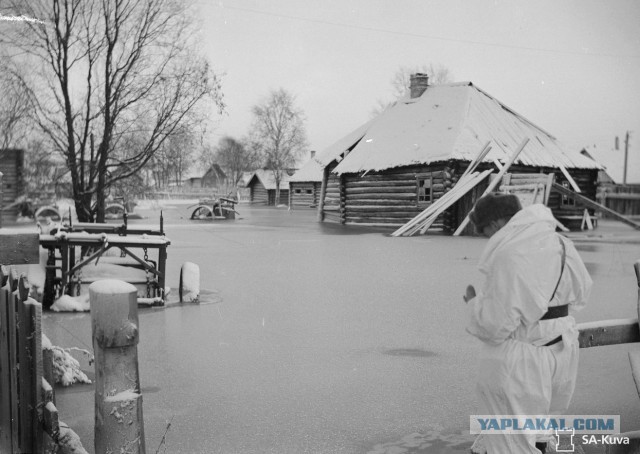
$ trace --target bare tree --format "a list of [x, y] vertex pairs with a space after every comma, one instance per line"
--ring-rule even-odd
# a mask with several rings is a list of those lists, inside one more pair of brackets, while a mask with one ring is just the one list
[[271, 92], [267, 99], [253, 107], [254, 122], [252, 126], [250, 142], [248, 146], [260, 152], [263, 157], [266, 167], [273, 172], [276, 185], [276, 204], [279, 204], [280, 190], [280, 184], [287, 169], [293, 167], [307, 145], [306, 131], [304, 125], [305, 117], [303, 111], [295, 106], [295, 97], [282, 88]]
[[429, 74], [429, 85], [438, 85], [452, 82], [453, 76], [449, 69], [439, 64], [435, 65], [431, 63], [426, 65], [412, 67], [402, 66], [397, 70], [391, 80], [392, 94], [392, 101], [378, 100], [377, 104], [372, 111], [372, 116], [377, 116], [394, 102], [398, 99], [406, 95], [408, 89], [410, 84], [410, 75], [418, 73]]
[[13, 147], [15, 148], [20, 146], [27, 133], [29, 127], [28, 123], [30, 112], [30, 104], [27, 92], [23, 86], [20, 78], [13, 68], [4, 60], [0, 60], [0, 154], [2, 149]]
[[216, 163], [226, 172], [230, 185], [236, 188], [242, 177], [244, 172], [253, 170], [260, 164], [260, 157], [256, 149], [247, 145], [241, 141], [229, 136], [224, 136], [220, 140], [215, 148], [208, 150], [203, 157], [206, 161], [208, 167]]
[[22, 78], [30, 88], [30, 98], [35, 108], [37, 123], [56, 149], [63, 154], [70, 171], [77, 214], [81, 221], [104, 221], [105, 195], [109, 187], [138, 173], [171, 136], [180, 128], [189, 128], [195, 111], [208, 101], [223, 109], [220, 83], [206, 60], [195, 53], [194, 23], [182, 1], [174, 0], [76, 0], [22, 1], [12, 0], [11, 12], [16, 15], [25, 14], [45, 22], [22, 22], [12, 27], [10, 36], [4, 36], [18, 53], [12, 56], [28, 63], [34, 78]]

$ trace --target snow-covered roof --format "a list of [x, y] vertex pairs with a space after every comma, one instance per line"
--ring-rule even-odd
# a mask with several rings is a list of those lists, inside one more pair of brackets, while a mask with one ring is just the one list
[[312, 158], [288, 179], [291, 182], [321, 182], [323, 177], [323, 166], [314, 158]]
[[400, 99], [374, 119], [366, 123], [323, 151], [316, 158], [323, 167], [335, 160], [340, 161], [333, 173], [357, 173], [363, 171], [377, 171], [396, 167], [455, 159], [472, 161], [487, 142], [491, 142], [492, 150], [484, 159], [491, 162], [495, 157], [504, 162], [526, 137], [529, 141], [515, 163], [539, 167], [557, 167], [561, 164], [568, 168], [600, 168], [599, 164], [575, 151], [568, 150], [553, 136], [521, 116], [469, 82], [429, 86], [421, 97]]
[[[275, 180], [272, 170], [260, 169], [254, 172], [254, 173], [247, 183], [247, 186], [249, 186], [254, 178], [257, 178], [267, 190], [276, 190], [276, 185]], [[289, 175], [285, 172], [282, 173], [282, 178], [280, 182], [280, 190], [289, 190]]]
[[[622, 184], [624, 180], [624, 155], [625, 153], [623, 149], [605, 148], [601, 148], [594, 145], [585, 147], [584, 151], [597, 162], [603, 166], [605, 171], [614, 182], [618, 184]], [[640, 155], [632, 153], [629, 149], [627, 160], [627, 184], [640, 184]]]

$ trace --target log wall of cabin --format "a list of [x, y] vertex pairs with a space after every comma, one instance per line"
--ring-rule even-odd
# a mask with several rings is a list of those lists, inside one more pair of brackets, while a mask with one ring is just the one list
[[[468, 165], [466, 162], [449, 162], [447, 163], [434, 163], [427, 166], [410, 166], [377, 172], [369, 172], [362, 176], [355, 174], [340, 176], [329, 173], [323, 211], [324, 219], [328, 221], [362, 225], [396, 227], [403, 225], [430, 205], [417, 203], [417, 177], [422, 174], [432, 173], [433, 202], [439, 198], [455, 184]], [[482, 196], [489, 183], [487, 178], [439, 216], [431, 228], [451, 232], [457, 228], [472, 208], [478, 198]], [[568, 169], [569, 173], [579, 186], [583, 195], [595, 200], [597, 179], [597, 169]], [[584, 209], [570, 204], [562, 203], [562, 196], [553, 190], [550, 195], [549, 206], [556, 217], [581, 215]], [[559, 169], [512, 165], [508, 172], [515, 173], [554, 173], [556, 182], [560, 184], [568, 184], [566, 178]], [[486, 163], [478, 167], [478, 171], [490, 168], [495, 169], [493, 164]], [[468, 235], [474, 234], [473, 225], [468, 225], [463, 234]]]
[[[324, 210], [326, 220], [348, 224], [396, 228], [406, 223], [426, 208], [445, 193], [444, 163], [428, 166], [412, 166], [378, 172], [369, 172], [364, 175], [348, 174], [338, 176], [330, 174], [327, 185]], [[417, 189], [418, 176], [431, 175], [432, 181], [431, 191], [432, 197], [431, 203], [418, 202]], [[442, 215], [434, 223], [433, 228], [444, 228], [446, 214]]]
[[293, 208], [299, 207], [312, 208], [317, 206], [320, 189], [320, 183], [314, 182], [290, 182], [290, 199], [289, 206]]
[[258, 179], [251, 187], [251, 192], [250, 201], [256, 203], [263, 203], [268, 204], [268, 192], [262, 183]]

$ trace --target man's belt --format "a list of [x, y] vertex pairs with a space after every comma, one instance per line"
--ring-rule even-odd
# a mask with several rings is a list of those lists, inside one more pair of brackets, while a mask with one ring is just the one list
[[539, 320], [545, 320], [558, 318], [568, 316], [569, 314], [568, 308], [568, 304], [556, 306], [549, 307], [547, 311]]

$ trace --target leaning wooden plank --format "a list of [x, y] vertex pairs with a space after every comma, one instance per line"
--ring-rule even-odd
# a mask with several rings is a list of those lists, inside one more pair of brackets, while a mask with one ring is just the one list
[[474, 159], [469, 165], [463, 174], [460, 178], [464, 177], [468, 174], [473, 172], [476, 168], [482, 161], [491, 149], [490, 145], [491, 141], [487, 141], [485, 145]]
[[473, 173], [460, 179], [454, 187], [434, 202], [428, 207], [397, 230], [392, 233], [391, 236], [398, 236], [402, 235], [409, 236], [413, 235], [420, 227], [423, 222], [427, 219], [452, 197], [455, 195], [456, 191], [471, 183], [478, 175], [478, 173]]
[[14, 394], [11, 387], [11, 376], [12, 370], [9, 356], [11, 341], [9, 330], [9, 306], [10, 292], [7, 280], [8, 269], [4, 267], [0, 267], [0, 452], [7, 453], [12, 452], [12, 445], [11, 440], [12, 432], [11, 401]]
[[[529, 139], [525, 138], [518, 147], [511, 155], [508, 162], [502, 167], [499, 172], [495, 179], [491, 182], [483, 194], [483, 196], [488, 194], [494, 190], [497, 185], [501, 182], [503, 176], [514, 162], [520, 153], [522, 151], [529, 141]], [[468, 213], [467, 215], [453, 235], [458, 237], [466, 227], [470, 219]]]
[[493, 170], [486, 170], [478, 175], [470, 184], [463, 188], [457, 191], [447, 203], [440, 207], [436, 213], [434, 213], [430, 219], [421, 226], [420, 233], [424, 234], [437, 218], [437, 217], [476, 186], [488, 176]]
[[640, 331], [638, 325], [638, 319], [620, 319], [582, 323], [578, 325], [579, 332], [579, 342], [580, 348], [585, 348], [626, 343], [640, 342]]
[[640, 350], [637, 350], [628, 352], [633, 377], [639, 397], [640, 395]]
[[615, 211], [588, 198], [556, 183], [553, 183], [553, 189], [560, 193], [589, 208], [603, 212], [632, 227], [635, 229], [640, 230], [640, 224], [637, 223]]
[[441, 206], [445, 205], [460, 189], [465, 187], [473, 181], [477, 177], [478, 173], [473, 173], [460, 179], [454, 187], [433, 203], [426, 209], [406, 224], [406, 227], [399, 229], [400, 233], [406, 236], [410, 236], [414, 234], [431, 218], [433, 214], [437, 212]]
[[433, 214], [438, 211], [440, 207], [446, 204], [457, 192], [471, 183], [478, 175], [478, 173], [472, 173], [460, 179], [454, 187], [434, 202], [427, 208], [416, 216], [395, 232], [391, 236], [400, 236], [398, 235], [410, 236], [414, 234], [430, 219]]
[[545, 186], [545, 190], [544, 201], [545, 206], [548, 206], [549, 198], [554, 180], [556, 175], [552, 172], [548, 174], [547, 181]]
[[14, 229], [0, 228], [0, 262], [4, 265], [12, 265], [35, 264], [39, 264], [39, 235], [37, 232], [33, 233], [24, 233], [24, 229]]
[[471, 173], [473, 174], [468, 174], [460, 178], [456, 184], [450, 191], [446, 192], [443, 196], [436, 200], [424, 210], [409, 221], [390, 235], [393, 236], [399, 236], [406, 233], [411, 229], [419, 224], [429, 217], [432, 213], [436, 211], [440, 205], [446, 202], [453, 194], [454, 189], [457, 188], [462, 187], [474, 179], [479, 173]]
[[575, 181], [571, 176], [567, 170], [564, 165], [560, 164], [558, 166], [565, 177], [576, 193], [581, 193], [581, 191], [579, 187]]

